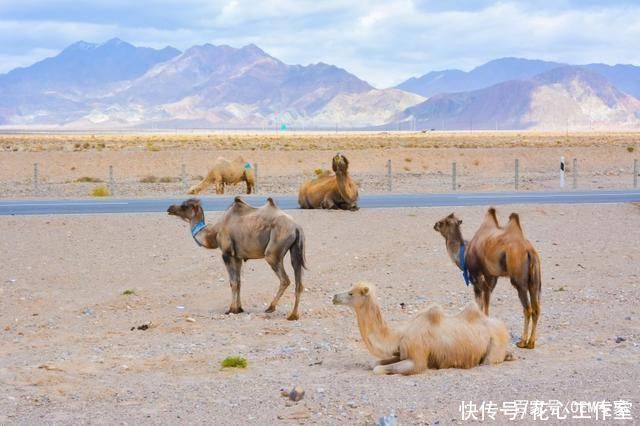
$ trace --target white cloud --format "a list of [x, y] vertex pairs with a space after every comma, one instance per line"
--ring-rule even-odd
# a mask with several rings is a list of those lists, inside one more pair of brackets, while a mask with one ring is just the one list
[[65, 0], [38, 1], [24, 0], [0, 3], [0, 14], [5, 20], [0, 20], [0, 56], [7, 59], [0, 63], [0, 72], [7, 71], [16, 65], [29, 65], [36, 57], [37, 51], [47, 55], [80, 39], [98, 42], [117, 36], [134, 44], [156, 47], [171, 45], [181, 49], [206, 42], [236, 46], [254, 43], [284, 62], [306, 64], [322, 61], [340, 66], [381, 88], [430, 71], [448, 68], [469, 69], [495, 58], [507, 56], [527, 57], [573, 63], [603, 62], [608, 63], [640, 63], [640, 54], [635, 47], [640, 36], [640, 5], [624, 1], [551, 1], [535, 0], [531, 2], [503, 1], [463, 1], [440, 2], [413, 0], [347, 2], [337, 1], [266, 0], [261, 2], [242, 0], [219, 1], [199, 0], [161, 0], [152, 6], [121, 0], [87, 2], [79, 8], [78, 3]]

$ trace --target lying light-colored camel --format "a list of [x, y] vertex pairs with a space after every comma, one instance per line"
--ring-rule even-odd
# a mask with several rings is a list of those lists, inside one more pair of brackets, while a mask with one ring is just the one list
[[254, 208], [243, 201], [237, 196], [232, 204], [215, 224], [205, 225], [203, 209], [199, 200], [191, 198], [180, 205], [172, 205], [167, 210], [170, 215], [174, 215], [190, 223], [191, 233], [195, 241], [199, 246], [211, 249], [219, 248], [229, 276], [232, 293], [232, 301], [229, 309], [226, 313], [243, 313], [240, 296], [242, 262], [251, 259], [265, 259], [280, 280], [280, 287], [266, 312], [273, 312], [290, 281], [283, 264], [284, 255], [289, 251], [295, 277], [295, 301], [293, 309], [287, 319], [296, 321], [299, 317], [298, 310], [301, 294], [303, 290], [302, 275], [305, 264], [305, 239], [303, 230], [292, 218], [277, 207], [272, 199], [268, 198], [266, 204], [259, 208]]
[[471, 304], [458, 314], [451, 316], [445, 315], [441, 307], [434, 305], [423, 311], [401, 328], [397, 329], [390, 328], [384, 318], [375, 296], [374, 287], [366, 283], [356, 283], [349, 292], [334, 295], [333, 304], [352, 306], [355, 312], [361, 336], [367, 348], [372, 355], [380, 359], [373, 371], [377, 374], [414, 374], [429, 369], [452, 368], [469, 368], [482, 364], [496, 364], [512, 358], [507, 349], [509, 338], [508, 332], [502, 321], [485, 316], [475, 304]]
[[337, 154], [332, 161], [332, 168], [335, 174], [325, 172], [316, 178], [305, 182], [300, 186], [298, 199], [300, 207], [304, 209], [331, 209], [358, 210], [357, 202], [358, 198], [358, 190], [357, 186], [348, 173], [348, 168], [349, 162], [343, 155]]
[[[447, 251], [452, 261], [462, 270], [465, 281], [473, 283], [476, 301], [486, 315], [489, 315], [490, 298], [499, 277], [509, 277], [518, 294], [524, 313], [524, 328], [518, 347], [531, 349], [535, 348], [537, 322], [540, 314], [541, 275], [539, 255], [531, 243], [525, 238], [520, 224], [519, 217], [515, 212], [510, 215], [508, 224], [503, 228], [498, 224], [495, 208], [489, 208], [483, 222], [470, 242], [463, 239], [460, 227], [462, 222], [453, 213], [436, 223], [433, 228], [445, 238]], [[531, 319], [532, 325], [530, 335], [528, 330]]]
[[254, 187], [254, 171], [250, 164], [245, 162], [240, 156], [232, 161], [230, 161], [222, 157], [218, 157], [213, 164], [206, 177], [199, 183], [191, 187], [188, 192], [190, 194], [197, 194], [204, 190], [208, 185], [214, 185], [216, 189], [216, 194], [224, 194], [224, 186], [234, 184], [245, 181], [247, 186], [247, 194], [251, 193]]

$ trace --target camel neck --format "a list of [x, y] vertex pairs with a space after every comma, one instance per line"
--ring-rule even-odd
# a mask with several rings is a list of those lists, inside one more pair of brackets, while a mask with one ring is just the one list
[[399, 349], [399, 337], [388, 325], [384, 318], [381, 310], [375, 301], [364, 305], [356, 309], [356, 316], [361, 336], [368, 350], [375, 356], [382, 359], [392, 358]]
[[463, 239], [461, 232], [458, 228], [452, 237], [446, 239], [446, 243], [447, 251], [450, 257], [455, 264], [461, 269], [462, 268], [459, 256], [460, 256], [460, 248], [463, 243], [466, 247], [469, 243]]

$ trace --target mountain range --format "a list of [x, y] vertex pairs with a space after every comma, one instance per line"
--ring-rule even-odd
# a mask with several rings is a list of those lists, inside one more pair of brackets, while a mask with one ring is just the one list
[[171, 47], [160, 49], [137, 47], [116, 38], [101, 44], [79, 42], [72, 44], [57, 55], [0, 76], [0, 126], [16, 128], [42, 127], [67, 129], [254, 128], [370, 128], [459, 129], [563, 129], [568, 126], [581, 129], [640, 128], [640, 66], [592, 64], [577, 66], [555, 62], [514, 58], [504, 58], [491, 61], [468, 72], [457, 70], [435, 71], [406, 81], [393, 88], [377, 89], [345, 70], [329, 64], [287, 65], [252, 44], [239, 48], [207, 44], [191, 47], [183, 52]]

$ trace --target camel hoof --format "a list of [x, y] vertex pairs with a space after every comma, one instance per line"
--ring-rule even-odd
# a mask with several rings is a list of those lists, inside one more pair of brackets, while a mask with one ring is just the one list
[[527, 348], [527, 342], [523, 340], [522, 340], [518, 342], [517, 341], [516, 346], [519, 348]]
[[244, 312], [244, 310], [240, 307], [235, 309], [231, 308], [225, 312], [226, 315], [233, 314], [239, 314]]
[[299, 320], [299, 315], [296, 313], [291, 313], [287, 318], [287, 320], [292, 321]]
[[384, 375], [386, 374], [386, 370], [385, 366], [379, 365], [380, 366], [376, 366], [373, 370], [373, 373], [376, 375]]
[[265, 310], [265, 313], [271, 313], [275, 312], [276, 308], [275, 306], [271, 305]]
[[504, 361], [513, 361], [515, 360], [515, 356], [511, 352], [507, 352], [505, 355], [505, 357]]
[[534, 349], [535, 347], [535, 341], [531, 341], [527, 342], [527, 343], [525, 347], [528, 349]]

